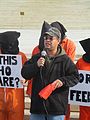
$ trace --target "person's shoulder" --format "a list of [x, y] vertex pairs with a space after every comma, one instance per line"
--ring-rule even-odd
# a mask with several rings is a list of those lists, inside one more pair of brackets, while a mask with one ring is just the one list
[[67, 54], [64, 54], [60, 56], [60, 60], [62, 61], [66, 61], [66, 60], [70, 59]]
[[62, 57], [63, 61], [67, 61], [66, 62], [68, 61], [72, 63], [73, 63], [73, 62], [70, 57], [66, 54], [65, 53]]
[[82, 57], [78, 59], [76, 63], [77, 68], [79, 69], [80, 68], [81, 70], [81, 66], [84, 66], [85, 62]]
[[39, 53], [35, 54], [30, 58], [34, 59], [38, 59], [39, 58], [41, 54]]
[[38, 44], [37, 46], [35, 46], [33, 50], [38, 49], [39, 49], [39, 48]]
[[74, 41], [74, 40], [71, 39], [67, 37], [66, 36], [65, 41], [66, 46], [70, 47], [69, 48], [73, 50], [73, 49], [76, 50], [76, 45]]
[[82, 57], [78, 59], [77, 62], [82, 62], [83, 60], [83, 58]]
[[74, 45], [75, 46], [74, 40], [71, 39], [67, 37], [63, 40], [66, 44]]
[[32, 54], [33, 55], [34, 55], [40, 52], [39, 47], [40, 46], [37, 46], [33, 49]]
[[27, 60], [27, 56], [25, 55], [26, 54], [20, 51], [18, 54], [19, 55], [21, 55], [23, 65]]
[[66, 54], [64, 54], [63, 57], [65, 59], [70, 59], [68, 55]]
[[18, 55], [25, 56], [27, 55], [25, 53], [20, 51], [18, 54]]

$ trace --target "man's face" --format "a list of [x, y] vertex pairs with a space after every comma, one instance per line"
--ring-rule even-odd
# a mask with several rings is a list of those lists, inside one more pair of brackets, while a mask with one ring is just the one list
[[57, 47], [60, 41], [58, 37], [54, 36], [56, 37], [54, 37], [47, 35], [44, 37], [44, 47], [49, 50], [51, 50], [49, 51], [57, 49]]

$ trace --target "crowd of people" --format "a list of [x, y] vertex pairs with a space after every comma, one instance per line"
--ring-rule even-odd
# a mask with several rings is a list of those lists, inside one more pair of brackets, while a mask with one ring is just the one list
[[[6, 55], [7, 57], [12, 56], [12, 60], [13, 62], [12, 66], [14, 66], [16, 62], [15, 56], [21, 56], [22, 68], [19, 68], [21, 72], [20, 74], [23, 78], [25, 78], [20, 80], [21, 85], [24, 85], [27, 81], [28, 83], [27, 89], [26, 93], [30, 96], [31, 101], [30, 114], [30, 120], [70, 120], [70, 104], [68, 104], [68, 102], [69, 88], [74, 86], [78, 84], [80, 80], [79, 70], [84, 70], [89, 71], [90, 69], [90, 52], [89, 54], [90, 48], [90, 38], [80, 41], [80, 43], [83, 48], [85, 52], [85, 54], [77, 61], [76, 66], [74, 62], [75, 58], [76, 47], [73, 40], [69, 39], [66, 35], [67, 30], [66, 29], [61, 23], [57, 21], [53, 22], [50, 24], [45, 21], [44, 22], [42, 26], [40, 38], [39, 40], [39, 44], [33, 49], [31, 58], [27, 59], [25, 54], [19, 50], [19, 43], [18, 38], [20, 37], [20, 33], [16, 31], [8, 31], [1, 33], [0, 34], [0, 64], [1, 62], [2, 55]], [[8, 73], [4, 76], [3, 71], [1, 75], [5, 77], [4, 78], [4, 83], [3, 87], [0, 87], [0, 119], [3, 120], [24, 120], [24, 87], [10, 87], [8, 82], [12, 85], [13, 85], [11, 77], [9, 77], [11, 72], [13, 71], [13, 67], [10, 69], [8, 65], [6, 63], [6, 67], [5, 72]], [[90, 116], [89, 111], [90, 107], [88, 106], [80, 106], [80, 111], [79, 120], [90, 120]], [[11, 59], [6, 59], [6, 57], [5, 57], [4, 61], [9, 64], [11, 63]], [[17, 76], [17, 69], [13, 74]], [[0, 80], [0, 86], [2, 86], [2, 80]], [[0, 71], [1, 73], [1, 67], [4, 72], [2, 64], [1, 66]], [[10, 78], [9, 80], [6, 79], [6, 76]], [[17, 82], [13, 83], [17, 85]]]

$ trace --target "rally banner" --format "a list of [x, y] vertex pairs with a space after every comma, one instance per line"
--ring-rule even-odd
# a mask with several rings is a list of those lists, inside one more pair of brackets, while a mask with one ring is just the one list
[[1, 54], [0, 57], [0, 87], [7, 88], [23, 88], [23, 86], [20, 82], [20, 80], [24, 80], [23, 79], [21, 75], [22, 62], [21, 55], [15, 55]]
[[85, 106], [90, 106], [90, 71], [80, 70], [79, 69], [80, 79], [80, 80], [78, 84], [73, 87], [70, 88], [69, 93], [69, 103], [71, 104]]

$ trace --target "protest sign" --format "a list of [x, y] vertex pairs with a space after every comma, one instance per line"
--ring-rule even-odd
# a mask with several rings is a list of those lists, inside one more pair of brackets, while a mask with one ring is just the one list
[[90, 71], [80, 70], [79, 69], [80, 79], [80, 80], [78, 84], [73, 87], [70, 88], [69, 95], [69, 102], [70, 104], [79, 105], [86, 106], [90, 106]]
[[1, 54], [0, 57], [0, 87], [7, 88], [23, 88], [22, 84], [20, 82], [21, 79], [23, 79], [21, 75], [22, 62], [21, 55], [10, 55], [6, 54], [5, 56], [5, 54]]

